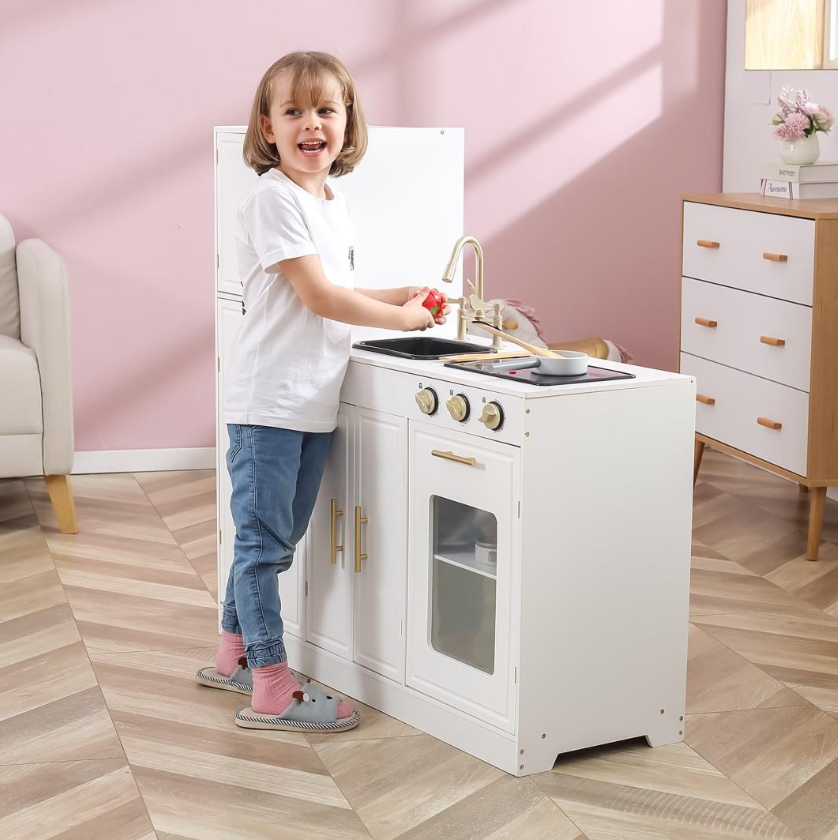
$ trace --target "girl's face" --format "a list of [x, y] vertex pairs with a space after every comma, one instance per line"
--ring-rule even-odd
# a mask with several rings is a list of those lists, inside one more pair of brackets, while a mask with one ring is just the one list
[[333, 162], [343, 148], [347, 119], [342, 90], [337, 81], [333, 80], [324, 88], [322, 100], [313, 107], [307, 97], [305, 102], [293, 102], [290, 81], [280, 76], [275, 83], [269, 117], [261, 116], [262, 129], [268, 141], [276, 144], [279, 154], [283, 171], [295, 170], [301, 173], [312, 174], [319, 173], [328, 174]]

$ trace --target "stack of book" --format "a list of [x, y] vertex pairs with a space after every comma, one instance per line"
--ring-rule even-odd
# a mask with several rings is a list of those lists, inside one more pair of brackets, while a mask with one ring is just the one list
[[831, 198], [838, 197], [838, 162], [819, 162], [807, 165], [777, 164], [772, 163], [763, 165], [761, 171], [761, 179], [760, 194], [770, 196], [797, 199]]

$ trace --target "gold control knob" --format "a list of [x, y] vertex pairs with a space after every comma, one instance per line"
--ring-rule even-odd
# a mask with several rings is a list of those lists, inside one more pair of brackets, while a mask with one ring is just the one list
[[461, 393], [450, 398], [446, 403], [449, 412], [452, 418], [461, 423], [467, 421], [470, 411], [470, 407], [467, 398]]
[[427, 415], [432, 415], [437, 411], [438, 405], [438, 400], [436, 392], [431, 388], [425, 388], [415, 394], [415, 400], [421, 412]]
[[479, 420], [482, 423], [490, 430], [497, 430], [502, 426], [504, 418], [503, 411], [500, 405], [496, 402], [492, 401], [485, 405]]

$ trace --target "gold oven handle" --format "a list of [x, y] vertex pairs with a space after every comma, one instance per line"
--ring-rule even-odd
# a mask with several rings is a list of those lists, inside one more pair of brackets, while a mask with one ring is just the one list
[[433, 456], [472, 466], [476, 466], [478, 462], [473, 456], [463, 456], [457, 455], [450, 451], [446, 451], [432, 450], [431, 453]]
[[330, 560], [331, 564], [337, 564], [337, 551], [344, 552], [344, 545], [337, 545], [337, 519], [344, 515], [343, 511], [337, 509], [337, 499], [331, 499], [331, 514], [330, 518], [331, 528], [330, 553]]
[[361, 517], [362, 510], [361, 506], [355, 506], [355, 572], [359, 574], [362, 570], [361, 564], [363, 560], [368, 560], [368, 553], [361, 553], [361, 525], [369, 523], [368, 517]]

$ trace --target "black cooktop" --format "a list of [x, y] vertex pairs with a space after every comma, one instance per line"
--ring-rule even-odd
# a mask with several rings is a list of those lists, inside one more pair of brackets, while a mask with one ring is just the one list
[[503, 371], [497, 372], [486, 369], [498, 360], [477, 360], [477, 361], [458, 363], [446, 363], [445, 366], [512, 380], [540, 386], [555, 386], [636, 378], [634, 374], [589, 365], [587, 372], [581, 375], [571, 376], [548, 376], [536, 373], [533, 368], [525, 368], [515, 371]]

